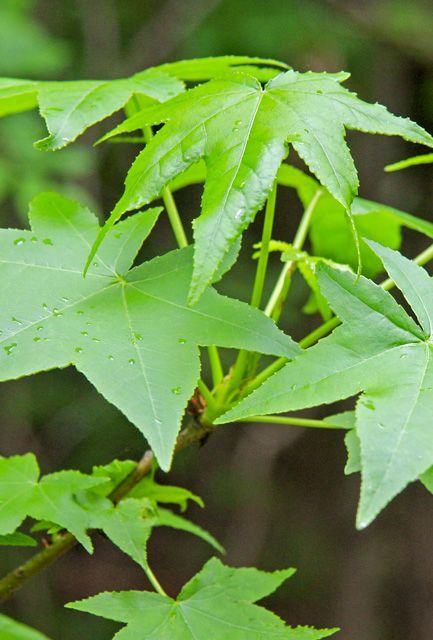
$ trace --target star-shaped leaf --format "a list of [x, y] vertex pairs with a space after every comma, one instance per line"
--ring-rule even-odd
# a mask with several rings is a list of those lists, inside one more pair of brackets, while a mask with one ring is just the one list
[[362, 486], [357, 522], [359, 527], [367, 526], [385, 505], [410, 482], [415, 480], [433, 464], [433, 437], [431, 429], [431, 409], [433, 401], [433, 283], [426, 271], [397, 252], [370, 242], [371, 246], [382, 260], [390, 276], [404, 295], [419, 321], [418, 326], [389, 293], [363, 277], [358, 283], [352, 273], [333, 270], [326, 266], [319, 267], [319, 282], [323, 293], [343, 324], [332, 333], [264, 383], [260, 388], [222, 418], [223, 422], [262, 413], [289, 411], [347, 398], [363, 391], [356, 408], [356, 430], [361, 446]]
[[222, 296], [212, 289], [208, 289], [199, 304], [192, 308], [186, 303], [192, 268], [192, 252], [190, 248], [172, 252], [128, 270], [143, 240], [151, 230], [160, 211], [154, 209], [129, 218], [113, 229], [86, 277], [82, 277], [82, 267], [100, 228], [96, 219], [88, 210], [55, 194], [44, 194], [34, 199], [30, 213], [32, 231], [0, 230], [1, 312], [0, 319], [0, 379], [5, 380], [72, 364], [87, 377], [106, 398], [120, 409], [145, 435], [163, 468], [169, 468], [181, 417], [197, 383], [200, 368], [198, 345], [219, 345], [291, 357], [299, 352], [299, 347], [260, 312], [243, 303]]
[[232, 69], [244, 69], [252, 73], [260, 80], [267, 80], [277, 74], [280, 69], [288, 67], [282, 63], [273, 60], [243, 56], [221, 56], [221, 57], [187, 60], [164, 64], [135, 74], [131, 77], [111, 80], [87, 80], [55, 82], [51, 81], [38, 81], [10, 78], [0, 78], [0, 117], [6, 115], [32, 109], [38, 106], [41, 115], [45, 120], [49, 133], [48, 137], [36, 143], [37, 147], [44, 150], [58, 150], [71, 143], [90, 126], [108, 117], [125, 106], [134, 95], [138, 96], [147, 103], [162, 102], [182, 92], [184, 88], [183, 80], [189, 81], [206, 80], [222, 73], [227, 73]]
[[89, 518], [88, 514], [77, 501], [77, 495], [105, 482], [104, 478], [98, 478], [82, 474], [77, 471], [63, 471], [45, 476], [39, 481], [39, 468], [35, 457], [32, 453], [26, 455], [0, 459], [0, 533], [5, 534], [12, 534], [28, 515], [39, 520], [46, 520], [70, 531], [83, 545], [90, 552], [92, 548], [91, 542], [85, 531], [89, 528]]
[[38, 105], [50, 135], [36, 143], [37, 148], [51, 151], [60, 149], [72, 142], [90, 126], [106, 118], [123, 107], [135, 94], [147, 98], [150, 102], [163, 101], [173, 97], [182, 91], [184, 87], [183, 83], [165, 73], [154, 70], [148, 70], [133, 75], [129, 78], [108, 81], [98, 80], [86, 80], [61, 82], [45, 81], [32, 81], [6, 78], [0, 79], [0, 116], [33, 108]]
[[112, 132], [132, 131], [139, 127], [167, 122], [133, 162], [125, 183], [125, 192], [112, 213], [107, 229], [124, 213], [151, 201], [159, 195], [163, 187], [203, 157], [206, 161], [207, 170], [201, 214], [193, 225], [196, 244], [190, 301], [196, 301], [212, 278], [229, 247], [254, 218], [270, 191], [279, 166], [287, 154], [289, 142], [335, 199], [348, 210], [358, 189], [356, 170], [345, 139], [345, 129], [357, 129], [366, 132], [399, 135], [408, 140], [433, 146], [433, 138], [410, 120], [393, 116], [383, 106], [365, 103], [340, 85], [349, 74], [301, 73], [289, 70], [270, 80], [264, 88], [256, 79], [245, 74], [214, 80], [194, 88], [162, 105], [145, 109]]
[[88, 599], [66, 605], [71, 608], [125, 623], [125, 627], [115, 635], [116, 640], [152, 639], [157, 640], [222, 640], [229, 638], [240, 640], [318, 640], [332, 635], [337, 629], [318, 630], [307, 627], [288, 628], [282, 620], [269, 611], [252, 603], [270, 594], [295, 572], [291, 569], [268, 573], [251, 568], [233, 569], [213, 558], [184, 586], [176, 600], [156, 593], [133, 591], [114, 593], [102, 593]]
[[[103, 473], [101, 466], [91, 475], [74, 470], [65, 470], [40, 477], [39, 467], [33, 454], [0, 459], [0, 545], [35, 545], [35, 540], [14, 530], [29, 516], [40, 522], [31, 530], [47, 529], [51, 532], [65, 529], [71, 532], [90, 554], [93, 550], [92, 542], [87, 532], [91, 529], [101, 529], [109, 539], [143, 568], [147, 569], [146, 544], [154, 527], [165, 526], [184, 531], [199, 537], [222, 553], [222, 547], [210, 533], [181, 516], [159, 507], [157, 496], [143, 497], [147, 487], [141, 483], [137, 485], [139, 497], [126, 497], [115, 505], [108, 497], [113, 488], [109, 476]], [[106, 466], [107, 473], [115, 467], [127, 467], [119, 463]], [[178, 490], [178, 495], [174, 495], [175, 502], [179, 500], [182, 488], [170, 487]], [[165, 494], [162, 501], [171, 501]], [[187, 500], [184, 494], [181, 502]]]

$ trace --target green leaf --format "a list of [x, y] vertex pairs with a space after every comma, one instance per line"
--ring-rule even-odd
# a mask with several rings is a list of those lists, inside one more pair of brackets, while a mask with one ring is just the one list
[[[310, 227], [310, 238], [312, 246], [312, 253], [349, 265], [356, 271], [358, 264], [357, 250], [353, 237], [353, 231], [344, 207], [325, 190], [321, 188], [318, 182], [298, 169], [287, 165], [282, 165], [278, 174], [280, 185], [295, 188], [305, 209], [309, 206], [318, 189], [322, 189], [322, 193], [314, 209]], [[399, 249], [401, 242], [401, 227], [407, 227], [433, 238], [433, 224], [387, 205], [356, 197], [351, 208], [352, 219], [359, 235], [395, 249]], [[361, 258], [364, 276], [373, 277], [383, 270], [381, 261], [364, 242], [361, 246]]]
[[241, 71], [246, 70], [254, 75], [261, 80], [269, 80], [269, 74], [275, 75], [283, 69], [288, 69], [287, 65], [279, 61], [272, 59], [244, 56], [228, 55], [224, 56], [192, 59], [166, 63], [154, 68], [176, 78], [189, 82], [194, 82], [206, 80], [222, 75], [227, 74], [230, 70], [235, 71]]
[[153, 102], [166, 100], [180, 93], [184, 86], [182, 82], [162, 72], [150, 69], [136, 74], [129, 78], [107, 81], [85, 80], [77, 81], [55, 82], [48, 81], [36, 82], [25, 80], [4, 78], [0, 80], [0, 116], [34, 108], [38, 105], [39, 110], [47, 125], [49, 136], [37, 142], [35, 146], [44, 150], [55, 150], [60, 149], [71, 143], [90, 126], [106, 118], [123, 107], [135, 95], [147, 97]]
[[270, 80], [264, 89], [254, 77], [243, 74], [215, 80], [192, 89], [163, 105], [144, 110], [115, 130], [131, 131], [144, 126], [166, 122], [136, 159], [127, 175], [124, 194], [116, 206], [93, 251], [109, 228], [123, 213], [137, 208], [159, 196], [163, 187], [203, 157], [207, 168], [201, 215], [193, 224], [196, 244], [190, 302], [196, 301], [209, 283], [230, 246], [254, 218], [269, 193], [281, 162], [287, 155], [289, 142], [336, 200], [348, 210], [358, 189], [357, 175], [345, 138], [345, 128], [390, 135], [399, 135], [411, 141], [433, 146], [433, 138], [410, 120], [394, 117], [382, 106], [365, 103], [341, 86], [348, 74], [300, 73], [290, 70]]
[[49, 521], [70, 531], [83, 545], [90, 552], [92, 548], [91, 542], [85, 531], [89, 528], [88, 514], [77, 501], [77, 495], [100, 484], [104, 480], [84, 475], [77, 471], [63, 471], [45, 476], [38, 483], [39, 475], [39, 469], [34, 454], [26, 455], [0, 459], [0, 533], [4, 535], [15, 533], [16, 527], [20, 525], [27, 516], [40, 520]]
[[346, 475], [351, 475], [349, 474], [360, 472], [362, 468], [361, 459], [361, 446], [359, 438], [357, 433], [355, 429], [351, 429], [345, 436], [345, 443], [347, 451], [348, 456], [344, 471]]
[[[177, 504], [181, 507], [182, 511], [186, 510], [189, 499], [203, 508], [204, 504], [201, 498], [185, 488], [176, 486], [158, 484], [155, 480], [152, 474], [146, 476], [128, 492], [128, 497], [135, 498], [146, 498], [151, 501], [157, 503]], [[114, 460], [106, 465], [93, 467], [92, 476], [106, 478], [109, 484], [101, 487], [102, 495], [107, 495], [131, 473], [136, 469], [137, 464], [130, 460]]]
[[2, 640], [49, 640], [46, 636], [28, 626], [18, 622], [0, 613], [0, 635]]
[[33, 201], [30, 213], [32, 231], [0, 230], [2, 296], [0, 348], [0, 380], [7, 380], [49, 369], [74, 364], [108, 400], [117, 406], [144, 434], [163, 468], [168, 470], [182, 415], [199, 377], [199, 345], [217, 345], [291, 357], [299, 353], [299, 347], [262, 313], [241, 302], [221, 296], [209, 288], [198, 305], [192, 308], [186, 304], [192, 269], [192, 251], [189, 247], [146, 262], [126, 273], [143, 241], [156, 221], [159, 210], [150, 210], [128, 219], [113, 229], [84, 280], [81, 268], [100, 228], [96, 219], [88, 210], [55, 194], [42, 194]]
[[92, 550], [92, 543], [86, 532], [89, 527], [89, 515], [77, 499], [77, 495], [90, 489], [101, 483], [101, 479], [91, 477], [74, 470], [68, 470], [55, 473], [45, 476], [35, 487], [31, 495], [31, 499], [26, 514], [38, 520], [47, 520], [61, 526], [71, 532], [90, 554]]
[[31, 109], [36, 108], [37, 104], [37, 83], [32, 81], [6, 78], [0, 78], [0, 117], [14, 113], [17, 113]]
[[433, 464], [433, 440], [430, 427], [431, 404], [433, 400], [432, 328], [433, 324], [433, 283], [426, 271], [397, 252], [371, 242], [370, 246], [381, 258], [390, 276], [401, 290], [418, 319], [422, 329], [406, 314], [389, 293], [363, 277], [358, 283], [353, 274], [320, 266], [319, 282], [323, 293], [343, 324], [327, 337], [277, 373], [218, 422], [225, 422], [257, 414], [289, 411], [336, 401], [363, 392], [356, 409], [357, 433], [361, 443], [362, 489], [357, 521], [359, 527], [364, 527], [374, 519], [381, 509], [410, 482], [415, 480]]
[[[158, 485], [149, 482], [149, 496], [143, 497], [146, 487], [144, 483], [138, 483], [138, 497], [128, 497], [114, 505], [107, 497], [113, 488], [107, 479], [120, 482], [125, 476], [126, 462], [114, 461], [105, 467], [98, 467], [90, 476], [74, 470], [65, 470], [47, 475], [38, 481], [39, 471], [34, 454], [0, 459], [0, 495], [2, 507], [0, 514], [0, 545], [35, 546], [35, 540], [14, 530], [15, 523], [20, 523], [28, 516], [40, 521], [31, 530], [47, 530], [52, 534], [64, 528], [71, 532], [83, 545], [90, 554], [94, 548], [87, 533], [88, 529], [100, 529], [118, 547], [144, 568], [147, 568], [146, 545], [153, 528], [157, 526], [166, 526], [185, 531], [199, 537], [219, 551], [224, 551], [216, 539], [205, 530], [181, 517], [157, 506], [158, 494]], [[174, 501], [183, 504], [187, 499], [196, 497], [188, 491], [175, 487], [167, 487], [167, 493], [162, 492], [162, 502]]]
[[316, 630], [304, 627], [291, 628], [286, 626], [282, 620], [267, 610], [252, 603], [271, 593], [293, 574], [293, 569], [268, 573], [254, 569], [232, 569], [214, 558], [207, 562], [201, 571], [185, 585], [176, 600], [156, 593], [134, 591], [114, 593], [103, 593], [79, 602], [69, 603], [68, 607], [127, 624], [115, 637], [120, 640], [132, 640], [150, 638], [181, 640], [224, 640], [231, 638], [238, 640], [264, 640], [269, 637], [278, 640], [318, 640], [329, 636], [337, 630]]
[[204, 504], [201, 498], [185, 488], [175, 486], [158, 484], [151, 476], [147, 476], [142, 480], [132, 489], [129, 495], [132, 497], [145, 497], [158, 503], [176, 504], [180, 506], [183, 512], [186, 509], [188, 500], [191, 500], [203, 508]]
[[37, 546], [37, 542], [32, 537], [27, 535], [20, 532], [16, 532], [8, 534], [0, 535], [0, 546], [21, 546], [32, 547]]
[[32, 453], [21, 456], [16, 456], [8, 458], [0, 458], [0, 535], [13, 533], [26, 517], [33, 493], [34, 486], [38, 479], [39, 475], [39, 468], [35, 457]]
[[420, 476], [420, 479], [423, 484], [427, 490], [431, 493], [433, 493], [433, 466], [432, 466], [425, 472]]
[[143, 568], [147, 568], [147, 553], [146, 546], [152, 531], [152, 525], [143, 502], [139, 500], [126, 498], [114, 506], [110, 504], [106, 509], [102, 508], [95, 510], [93, 506], [90, 510], [92, 527], [102, 530], [113, 543], [136, 562]]
[[202, 539], [221, 553], [225, 553], [224, 549], [218, 541], [208, 532], [201, 527], [182, 517], [166, 509], [159, 508], [153, 519], [151, 517], [152, 526], [167, 526], [172, 528], [190, 533]]
[[413, 166], [424, 164], [428, 164], [433, 163], [433, 154], [425, 154], [421, 155], [415, 156], [406, 159], [386, 166], [384, 171], [391, 172], [407, 168]]
[[122, 108], [135, 95], [148, 98], [150, 103], [155, 101], [162, 102], [182, 92], [184, 88], [182, 80], [190, 81], [205, 80], [237, 69], [248, 71], [260, 80], [269, 80], [288, 65], [274, 60], [242, 56], [220, 56], [222, 57], [196, 59], [164, 64], [135, 74], [128, 78], [107, 81], [89, 80], [55, 82], [51, 81], [35, 81], [11, 78], [0, 78], [0, 117], [6, 115], [39, 107], [40, 112], [46, 123], [49, 133], [48, 137], [36, 143], [37, 148], [48, 150], [57, 150], [71, 143], [90, 126], [106, 118]]

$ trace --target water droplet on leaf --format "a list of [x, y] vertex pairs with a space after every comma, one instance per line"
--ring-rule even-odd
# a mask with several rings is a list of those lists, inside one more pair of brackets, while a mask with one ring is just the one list
[[180, 386], [176, 386], [171, 389], [171, 392], [176, 395], [179, 395], [181, 393], [182, 389]]
[[17, 246], [23, 245], [26, 241], [27, 240], [23, 237], [21, 237], [14, 240], [13, 244]]
[[3, 349], [8, 356], [11, 355], [12, 351], [17, 347], [17, 343], [12, 343], [9, 345], [7, 345], [3, 347]]

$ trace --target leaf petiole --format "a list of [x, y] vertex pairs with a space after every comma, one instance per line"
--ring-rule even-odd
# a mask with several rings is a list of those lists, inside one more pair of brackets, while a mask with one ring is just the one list
[[[284, 264], [276, 284], [272, 292], [264, 311], [265, 314], [272, 317], [277, 323], [281, 315], [282, 306], [289, 290], [291, 281], [291, 276], [296, 265], [295, 261], [289, 261]], [[308, 206], [305, 210], [294, 238], [293, 245], [294, 249], [302, 249], [307, 237], [308, 231], [315, 208], [323, 192], [320, 187], [315, 193]]]
[[340, 425], [335, 425], [324, 420], [307, 419], [274, 415], [258, 415], [245, 418], [241, 418], [236, 422], [261, 423], [281, 424], [305, 427], [329, 429], [345, 429], [347, 428]]
[[145, 569], [144, 569], [147, 577], [157, 593], [166, 597], [168, 597], [167, 594], [156, 577], [149, 565], [146, 565]]

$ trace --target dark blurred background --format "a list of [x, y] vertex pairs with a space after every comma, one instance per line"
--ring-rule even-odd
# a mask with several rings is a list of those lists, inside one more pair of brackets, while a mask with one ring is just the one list
[[[206, 510], [191, 508], [189, 517], [211, 530], [227, 548], [226, 562], [236, 565], [255, 565], [267, 569], [296, 566], [300, 572], [267, 603], [292, 624], [341, 625], [340, 637], [349, 640], [430, 640], [433, 636], [433, 501], [420, 484], [411, 485], [365, 532], [355, 532], [354, 521], [360, 479], [343, 475], [345, 455], [342, 434], [278, 426], [246, 425], [223, 427], [202, 447], [184, 452], [177, 459], [168, 481], [185, 485], [205, 498]], [[52, 79], [115, 78], [148, 66], [180, 58], [234, 53], [278, 58], [300, 70], [351, 71], [349, 86], [365, 99], [385, 103], [395, 114], [408, 115], [433, 132], [433, 0], [351, 0], [91, 0], [0, 0], [0, 75]], [[45, 472], [71, 466], [85, 470], [116, 457], [138, 459], [146, 446], [138, 432], [75, 371], [66, 369], [0, 385], [0, 450], [3, 455], [35, 451]], [[21, 114], [1, 122], [0, 193], [2, 226], [25, 226], [28, 200], [41, 190], [54, 189], [85, 202], [102, 216], [121, 194], [123, 178], [139, 148], [123, 145], [90, 146], [114, 122], [95, 127], [76, 145], [53, 155], [33, 150], [32, 142], [43, 135], [45, 128], [36, 114]], [[63, 609], [62, 604], [103, 590], [147, 587], [140, 569], [103, 539], [97, 539], [94, 558], [78, 548], [20, 591], [6, 611], [58, 640], [109, 638], [117, 626]], [[432, 219], [432, 168], [422, 166], [397, 174], [384, 174], [383, 166], [418, 151], [398, 139], [349, 134], [349, 139], [360, 174], [362, 195]], [[170, 530], [158, 530], [150, 543], [150, 557], [165, 588], [173, 595], [211, 554], [203, 542]], [[252, 280], [251, 245], [260, 238], [260, 215], [245, 241], [240, 262], [221, 284], [223, 290], [246, 300]], [[299, 339], [320, 321], [298, 311], [309, 294], [296, 278], [285, 314], [284, 326]], [[283, 188], [278, 199], [279, 224], [274, 237], [290, 240], [302, 211], [293, 194]], [[149, 257], [175, 246], [168, 226], [163, 220], [142, 254]], [[199, 212], [200, 189], [192, 188], [177, 196], [186, 224]], [[412, 256], [427, 246], [424, 237], [405, 235], [403, 251]], [[0, 560], [3, 573], [30, 552], [2, 550]], [[322, 409], [304, 415], [323, 417]], [[277, 260], [272, 265], [275, 276], [279, 267]]]

